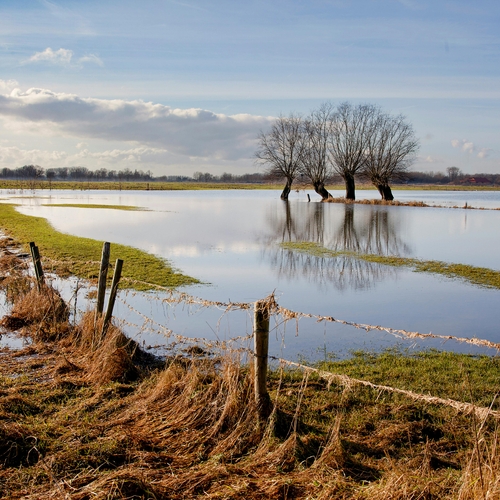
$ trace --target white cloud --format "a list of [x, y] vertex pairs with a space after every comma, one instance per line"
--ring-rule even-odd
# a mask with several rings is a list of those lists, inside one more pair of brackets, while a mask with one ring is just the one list
[[36, 53], [29, 58], [25, 63], [32, 63], [47, 62], [51, 64], [65, 66], [70, 66], [73, 55], [73, 51], [68, 49], [61, 48], [56, 51], [52, 50], [52, 48], [48, 47], [44, 51]]
[[67, 158], [67, 153], [60, 151], [49, 151], [36, 149], [28, 150], [13, 146], [8, 147], [0, 147], [0, 163], [4, 166], [9, 166], [12, 168], [17, 168], [23, 165], [30, 164], [37, 164], [41, 165], [52, 164], [54, 161], [59, 163]]
[[46, 63], [58, 66], [80, 68], [85, 64], [93, 64], [104, 68], [104, 62], [95, 54], [88, 54], [79, 58], [76, 63], [72, 63], [74, 54], [73, 50], [61, 48], [56, 51], [49, 47], [41, 52], [37, 52], [28, 59], [22, 62], [23, 64], [40, 63]]
[[21, 125], [40, 134], [56, 136], [72, 136], [81, 139], [95, 139], [124, 142], [164, 150], [174, 154], [195, 158], [203, 158], [215, 160], [234, 160], [252, 157], [255, 147], [257, 135], [260, 129], [266, 129], [273, 118], [245, 114], [231, 115], [218, 114], [202, 109], [175, 109], [164, 105], [141, 101], [109, 100], [80, 97], [74, 94], [56, 93], [49, 90], [32, 88], [24, 92], [16, 88], [9, 94], [0, 95], [0, 117], [12, 123], [12, 128]]
[[488, 158], [493, 150], [490, 148], [479, 148], [472, 142], [464, 139], [458, 140], [460, 139], [455, 139], [451, 141], [452, 147], [459, 149], [464, 152], [470, 154], [477, 153], [477, 158], [483, 159]]
[[14, 89], [19, 85], [17, 81], [15, 80], [1, 80], [0, 78], [0, 93], [5, 92], [10, 92]]
[[478, 152], [477, 157], [482, 159], [487, 158], [488, 158], [493, 150], [490, 148], [483, 148]]
[[97, 56], [94, 54], [89, 54], [87, 55], [82, 57], [78, 59], [79, 64], [88, 63], [95, 64], [101, 67], [105, 66], [104, 65], [103, 61]]
[[420, 156], [417, 157], [417, 162], [422, 163], [443, 163], [443, 159], [441, 158], [439, 158], [428, 155], [429, 156], [424, 157]]

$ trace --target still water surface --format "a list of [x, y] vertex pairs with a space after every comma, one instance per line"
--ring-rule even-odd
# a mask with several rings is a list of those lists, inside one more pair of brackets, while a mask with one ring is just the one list
[[[278, 191], [191, 191], [165, 192], [43, 191], [31, 195], [2, 192], [2, 200], [19, 203], [21, 213], [45, 217], [60, 231], [99, 240], [131, 245], [168, 259], [176, 268], [203, 281], [203, 285], [186, 287], [186, 291], [209, 300], [251, 302], [274, 292], [280, 305], [294, 310], [364, 323], [426, 333], [483, 338], [499, 342], [500, 291], [477, 287], [457, 280], [345, 258], [319, 258], [284, 250], [278, 243], [289, 241], [313, 241], [331, 249], [455, 262], [500, 269], [498, 250], [500, 246], [500, 211], [433, 208], [307, 203], [306, 192], [294, 193], [288, 203], [281, 202]], [[406, 347], [435, 347], [470, 352], [479, 351], [466, 345], [440, 341], [411, 343], [386, 334], [360, 331], [346, 326], [301, 319], [297, 330], [295, 324], [276, 325], [272, 352], [291, 358], [300, 355], [315, 359], [330, 350], [343, 357], [352, 349], [382, 349], [397, 342]], [[246, 311], [224, 315], [218, 310], [166, 306], [155, 299], [156, 294], [128, 294], [123, 291], [121, 297], [144, 314], [182, 335], [212, 338], [229, 338], [251, 332], [251, 318]], [[450, 206], [500, 207], [500, 192], [435, 192], [395, 191], [396, 198]], [[121, 204], [143, 207], [149, 211], [130, 212], [115, 210], [52, 207], [43, 205], [57, 203]], [[138, 317], [121, 303], [117, 313], [126, 321], [137, 323]], [[161, 335], [143, 333], [141, 339], [150, 344], [165, 343]], [[377, 198], [375, 191], [359, 191], [359, 198]]]

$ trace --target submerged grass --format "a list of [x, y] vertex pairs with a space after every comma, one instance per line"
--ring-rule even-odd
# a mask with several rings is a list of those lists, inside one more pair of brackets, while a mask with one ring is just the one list
[[93, 204], [42, 204], [42, 206], [53, 207], [76, 208], [104, 209], [108, 209], [130, 211], [148, 211], [150, 210], [139, 206], [117, 205]]
[[407, 267], [412, 269], [416, 272], [424, 272], [441, 275], [450, 278], [459, 279], [472, 284], [485, 287], [500, 289], [500, 271], [486, 268], [463, 264], [429, 260], [423, 260], [411, 258], [391, 256], [387, 256], [340, 251], [331, 250], [313, 242], [300, 242], [286, 242], [281, 244], [281, 247], [292, 251], [296, 251], [323, 258], [335, 258], [340, 256], [353, 258], [395, 267]]
[[[88, 279], [97, 278], [98, 266], [102, 251], [102, 242], [87, 238], [82, 238], [58, 232], [44, 218], [28, 216], [19, 213], [12, 204], [0, 204], [0, 226], [26, 248], [29, 241], [34, 241], [39, 248], [45, 270], [51, 269], [61, 275], [73, 275]], [[143, 290], [150, 288], [146, 283], [169, 287], [175, 287], [183, 285], [197, 283], [198, 281], [173, 269], [165, 260], [132, 247], [116, 244], [111, 244], [111, 262], [121, 258], [124, 262], [122, 277], [129, 280], [132, 288]]]

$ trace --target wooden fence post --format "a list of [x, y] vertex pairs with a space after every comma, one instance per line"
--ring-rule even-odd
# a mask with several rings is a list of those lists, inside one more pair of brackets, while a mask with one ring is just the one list
[[268, 363], [269, 327], [269, 306], [267, 301], [258, 301], [255, 303], [254, 316], [254, 385], [255, 399], [260, 417], [264, 419], [269, 416], [271, 409], [271, 403], [266, 384]]
[[98, 318], [102, 315], [104, 308], [104, 304], [106, 288], [107, 274], [109, 265], [110, 253], [110, 243], [106, 241], [103, 245], [101, 263], [100, 271], [99, 276], [97, 297], [97, 301], [94, 324], [96, 326]]
[[101, 335], [101, 340], [104, 339], [108, 327], [111, 319], [117, 293], [119, 281], [121, 277], [121, 273], [123, 264], [123, 260], [117, 258], [116, 262], [111, 289], [108, 306], [104, 320]]
[[29, 242], [30, 250], [33, 262], [35, 274], [37, 281], [39, 291], [44, 282], [44, 275], [40, 259], [39, 249], [34, 242]]

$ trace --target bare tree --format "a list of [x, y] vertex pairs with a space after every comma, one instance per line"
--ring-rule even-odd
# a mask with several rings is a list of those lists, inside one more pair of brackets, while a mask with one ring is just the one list
[[346, 199], [355, 201], [355, 176], [361, 172], [365, 162], [366, 152], [370, 138], [374, 131], [374, 121], [379, 109], [372, 105], [366, 104], [354, 105], [346, 101], [338, 106], [333, 118], [329, 140], [329, 157], [334, 171], [340, 175], [345, 182], [346, 190]]
[[362, 175], [370, 180], [378, 190], [383, 200], [392, 201], [394, 198], [389, 183], [395, 180], [401, 180], [415, 159], [419, 146], [412, 127], [402, 115], [394, 116], [377, 111], [373, 123], [374, 127], [372, 133], [368, 135], [368, 146], [365, 151], [365, 158]]
[[460, 168], [453, 166], [445, 168], [448, 175], [450, 182], [454, 182], [455, 181], [463, 175]]
[[298, 115], [291, 114], [287, 117], [279, 116], [272, 126], [270, 131], [266, 133], [261, 132], [258, 137], [259, 147], [255, 154], [258, 162], [267, 165], [267, 173], [271, 175], [286, 178], [286, 184], [281, 195], [281, 200], [287, 200], [290, 192], [292, 184], [298, 173], [301, 164], [305, 146], [303, 128], [303, 119]]
[[304, 121], [304, 133], [307, 145], [304, 152], [301, 168], [301, 173], [310, 181], [313, 186], [315, 191], [321, 196], [323, 201], [332, 197], [325, 187], [325, 184], [332, 174], [328, 151], [329, 139], [334, 109], [333, 105], [329, 103], [323, 103], [318, 110], [312, 112], [308, 119]]

